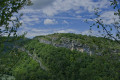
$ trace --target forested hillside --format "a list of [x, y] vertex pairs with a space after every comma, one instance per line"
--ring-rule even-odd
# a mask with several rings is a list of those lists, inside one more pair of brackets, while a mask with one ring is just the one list
[[[114, 41], [112, 40], [99, 37], [88, 36], [84, 35], [68, 34], [57, 34], [59, 33], [45, 36], [39, 36], [32, 39], [21, 39], [18, 41], [11, 42], [13, 44], [7, 43], [4, 44], [8, 46], [5, 50], [1, 50], [0, 57], [0, 77], [1, 79], [5, 78], [8, 80], [119, 80], [120, 78], [120, 52], [120, 45]], [[89, 54], [90, 51], [95, 53], [93, 53]], [[80, 50], [83, 49], [83, 51]]]
[[97, 37], [84, 35], [79, 34], [67, 33], [57, 33], [53, 34], [45, 36], [38, 36], [33, 39], [39, 40], [40, 43], [50, 44], [57, 47], [63, 47], [68, 48], [72, 50], [76, 50], [81, 52], [85, 52], [91, 54], [99, 54], [114, 53], [119, 53], [120, 51], [120, 45], [116, 42], [112, 40], [105, 38], [101, 37]]

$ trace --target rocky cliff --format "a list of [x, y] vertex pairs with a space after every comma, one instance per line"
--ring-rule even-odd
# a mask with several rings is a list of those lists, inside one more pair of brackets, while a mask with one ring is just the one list
[[[57, 34], [58, 35], [49, 35], [42, 37], [41, 37], [34, 38], [40, 41], [38, 42], [43, 43], [52, 45], [57, 47], [61, 47], [68, 48], [72, 50], [77, 50], [78, 51], [87, 53], [92, 54], [94, 53], [97, 54], [107, 51], [107, 52], [118, 53], [120, 52], [120, 49], [114, 49], [114, 46], [113, 48], [109, 47], [110, 48], [106, 47], [102, 47], [94, 43], [92, 44], [91, 45], [92, 41], [87, 41], [92, 39], [87, 38], [83, 39], [78, 39], [79, 37], [77, 39], [69, 37], [61, 36]], [[101, 43], [102, 44], [106, 46], [105, 44]]]

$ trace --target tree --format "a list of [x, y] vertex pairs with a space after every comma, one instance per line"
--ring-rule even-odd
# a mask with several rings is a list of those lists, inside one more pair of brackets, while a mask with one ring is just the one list
[[[102, 28], [103, 29], [103, 33], [106, 34], [104, 36], [108, 38], [113, 39], [120, 44], [120, 40], [119, 42], [120, 38], [120, 0], [111, 0], [110, 3], [111, 1], [111, 6], [112, 6], [114, 10], [114, 15], [119, 18], [116, 20], [117, 19], [113, 19], [114, 21], [114, 23], [110, 24], [105, 24], [102, 18], [101, 19], [101, 14], [99, 13], [99, 9], [95, 9], [95, 13], [94, 13], [96, 17], [97, 18], [90, 18], [95, 22], [89, 27], [96, 26], [98, 27], [96, 28]], [[115, 34], [111, 32], [114, 30], [116, 33]], [[99, 32], [101, 32], [100, 30]]]
[[[14, 16], [14, 13], [18, 13], [18, 9], [19, 10], [25, 6], [26, 5], [30, 5], [33, 3], [29, 0], [0, 0], [0, 54], [4, 49], [4, 42], [7, 41], [8, 43], [8, 40], [11, 35], [15, 37], [13, 38], [17, 38], [18, 37], [16, 33], [18, 28], [23, 24], [19, 21], [20, 17], [24, 14], [17, 15], [19, 16], [14, 19], [11, 18], [16, 16]], [[0, 78], [2, 75], [3, 74], [0, 74]], [[2, 36], [7, 36], [7, 38], [5, 37]]]
[[0, 36], [6, 35], [9, 36], [12, 34], [13, 36], [17, 36], [16, 35], [17, 30], [22, 24], [19, 20], [22, 15], [21, 13], [18, 17], [15, 18], [17, 19], [13, 19], [11, 18], [15, 16], [12, 14], [17, 13], [18, 13], [18, 9], [19, 11], [23, 6], [28, 5], [32, 4], [31, 3], [31, 1], [29, 0], [0, 0]]
[[[4, 45], [3, 44], [6, 40], [8, 42], [9, 37], [11, 36], [15, 37], [12, 39], [18, 39], [18, 37], [16, 33], [17, 33], [17, 29], [23, 24], [20, 22], [20, 19], [23, 14], [18, 14], [18, 16], [14, 16], [14, 13], [19, 13], [17, 12], [25, 6], [25, 5], [29, 5], [28, 6], [32, 4], [31, 0], [0, 0], [0, 49], [3, 48]], [[2, 37], [4, 36], [9, 36], [6, 38]], [[15, 17], [15, 19], [11, 19], [14, 17]]]

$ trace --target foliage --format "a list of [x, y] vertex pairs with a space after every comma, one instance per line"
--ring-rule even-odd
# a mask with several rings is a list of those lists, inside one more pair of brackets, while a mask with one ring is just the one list
[[[113, 6], [114, 16], [118, 18], [116, 19], [117, 18], [113, 18], [114, 23], [108, 24], [106, 24], [101, 16], [102, 14], [99, 10], [99, 8], [95, 8], [95, 10], [94, 14], [96, 17], [95, 18], [91, 18], [93, 22], [94, 23], [90, 25], [90, 30], [91, 28], [91, 27], [95, 26], [100, 29], [103, 29], [98, 31], [100, 32], [98, 33], [102, 33], [103, 36], [114, 40], [118, 43], [120, 44], [120, 40], [119, 42], [120, 38], [120, 0], [110, 0], [111, 4], [112, 8]], [[112, 32], [113, 31], [115, 32]]]
[[[0, 48], [4, 48], [4, 44], [2, 43], [10, 41], [8, 39], [10, 38], [11, 40], [10, 36], [14, 37], [13, 38], [13, 40], [20, 39], [18, 38], [24, 37], [25, 34], [24, 34], [20, 36], [17, 35], [17, 31], [18, 29], [22, 24], [20, 21], [21, 18], [23, 14], [21, 13], [22, 14], [18, 14], [18, 11], [24, 7], [26, 5], [30, 5], [32, 4], [31, 0], [0, 0]], [[13, 15], [16, 13], [17, 13], [17, 16]], [[4, 38], [3, 38], [4, 36], [8, 36]]]
[[44, 65], [48, 67], [48, 73], [50, 73], [50, 79], [55, 80], [88, 80], [119, 80], [119, 74], [120, 74], [118, 70], [120, 65], [118, 64], [119, 62], [119, 55], [115, 54], [106, 54], [102, 56], [96, 55], [89, 56], [89, 55], [85, 53], [81, 53], [76, 51], [70, 51], [69, 49], [63, 48], [57, 48], [50, 45], [47, 45], [39, 43], [37, 40], [32, 40], [26, 47], [26, 49], [30, 50], [32, 52], [34, 51], [33, 55], [34, 54], [35, 54], [40, 58], [38, 59], [42, 59]]
[[[84, 36], [80, 35], [70, 34], [59, 34], [49, 35], [52, 36], [58, 36], [57, 41], [58, 41], [63, 37], [69, 38], [71, 40], [75, 40], [79, 41], [83, 44], [86, 44], [92, 47], [96, 44], [99, 48], [99, 51], [104, 49], [105, 47], [104, 55], [99, 55], [93, 54], [95, 55], [90, 56], [86, 53], [81, 53], [77, 51], [74, 50], [72, 51], [68, 49], [64, 48], [60, 48], [45, 44], [39, 43], [40, 42], [36, 39], [37, 37], [32, 40], [26, 39], [24, 40], [22, 39], [18, 41], [13, 42], [14, 37], [10, 38], [2, 37], [4, 34], [8, 33], [8, 36], [10, 36], [12, 32], [15, 37], [16, 35], [17, 30], [21, 24], [19, 21], [21, 15], [22, 17], [22, 14], [14, 20], [11, 19], [12, 16], [13, 18], [13, 14], [18, 12], [18, 10], [22, 8], [25, 5], [32, 2], [29, 0], [0, 0], [0, 39], [0, 79], [7, 76], [3, 75], [11, 76], [15, 77], [16, 80], [119, 80], [120, 76], [120, 54], [107, 54], [109, 53], [109, 49], [118, 49], [120, 48], [117, 43], [112, 40], [98, 37], [98, 38], [90, 36], [89, 37], [85, 35]], [[115, 15], [120, 16], [120, 12], [119, 7], [118, 0], [113, 0], [111, 4], [112, 5], [116, 8], [117, 8], [117, 13], [116, 11]], [[99, 19], [96, 23], [98, 24], [98, 29], [101, 25], [104, 31], [105, 30], [109, 36], [112, 36], [112, 34], [106, 31], [106, 26], [108, 25], [104, 25]], [[114, 26], [118, 33], [116, 35], [119, 40], [119, 22], [115, 22]], [[25, 47], [25, 49], [29, 51], [32, 56], [29, 56], [28, 52], [23, 51], [18, 48], [15, 48], [15, 46]], [[42, 65], [46, 66], [47, 70], [43, 70], [40, 65], [34, 58], [39, 58], [37, 59], [41, 61]], [[51, 39], [47, 37], [46, 39], [52, 40]], [[119, 42], [115, 37], [114, 39]], [[9, 25], [11, 21], [12, 25]], [[100, 16], [96, 14], [98, 17]], [[3, 47], [5, 48], [1, 48], [1, 47]]]
[[[94, 54], [90, 56], [90, 55], [86, 53], [82, 53], [74, 50], [72, 51], [68, 49], [65, 48], [55, 47], [54, 46], [41, 43], [35, 38], [30, 40], [28, 39], [22, 39], [17, 41], [19, 42], [13, 42], [7, 43], [5, 44], [9, 46], [7, 48], [6, 46], [6, 51], [2, 53], [0, 53], [0, 74], [4, 74], [2, 75], [0, 75], [0, 79], [1, 78], [5, 77], [7, 79], [7, 76], [10, 76], [14, 77], [17, 80], [119, 80], [120, 74], [119, 69], [120, 71], [120, 62], [119, 60], [120, 54], [110, 54], [98, 55]], [[84, 39], [87, 39], [91, 41], [91, 43], [94, 43], [94, 40], [92, 41], [94, 38], [96, 42], [97, 41], [97, 38], [96, 37], [90, 37], [86, 36], [71, 34], [59, 34], [60, 37], [69, 37], [72, 39], [76, 39], [80, 38], [80, 36]], [[117, 43], [113, 41], [108, 39], [104, 39], [98, 38], [98, 40], [99, 39], [97, 43], [99, 42], [99, 40], [111, 41], [112, 45], [117, 44]], [[23, 47], [30, 52], [31, 56], [25, 51], [22, 50], [18, 47], [19, 48], [13, 46], [17, 46]], [[41, 64], [47, 68], [45, 71], [36, 60], [36, 59], [41, 61]], [[53, 35], [59, 35], [57, 34], [55, 34]], [[21, 44], [24, 43], [24, 45]], [[93, 38], [91, 39], [88, 38]], [[6, 76], [3, 75], [8, 75]]]
[[22, 15], [21, 13], [18, 18], [17, 16], [16, 19], [13, 20], [12, 17], [16, 17], [14, 15], [14, 13], [18, 13], [18, 9], [19, 11], [24, 5], [29, 4], [30, 4], [30, 0], [26, 1], [28, 0], [0, 0], [0, 28], [1, 26], [0, 31], [0, 36], [5, 35], [7, 32], [9, 37], [10, 36], [12, 32], [15, 37], [17, 29], [18, 28], [21, 26], [21, 22], [19, 20]]

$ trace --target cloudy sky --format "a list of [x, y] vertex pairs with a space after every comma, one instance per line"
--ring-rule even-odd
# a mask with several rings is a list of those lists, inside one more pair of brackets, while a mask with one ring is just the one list
[[97, 31], [99, 30], [95, 27], [92, 28], [93, 30], [91, 34], [89, 30], [91, 25], [85, 22], [86, 18], [90, 23], [92, 23], [90, 19], [91, 18], [95, 18], [94, 12], [96, 8], [99, 8], [98, 12], [99, 11], [103, 20], [105, 24], [109, 24], [113, 23], [113, 18], [116, 18], [116, 16], [114, 16], [114, 10], [110, 7], [110, 3], [109, 0], [32, 0], [33, 4], [32, 6], [27, 6], [23, 8], [23, 9], [18, 12], [20, 13], [24, 13], [24, 14], [21, 19], [21, 21], [23, 24], [19, 30], [18, 33], [21, 34], [25, 32], [27, 32], [26, 38], [27, 37], [32, 38], [32, 37], [40, 35], [43, 35], [55, 33], [70, 33], [85, 34], [89, 35], [87, 34], [95, 35], [95, 36], [99, 35]]

